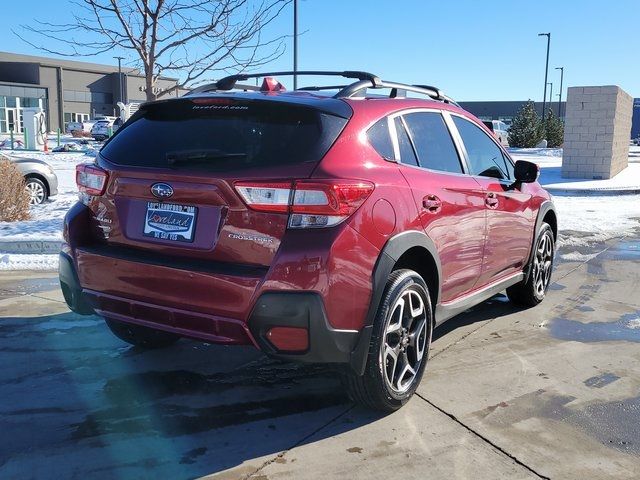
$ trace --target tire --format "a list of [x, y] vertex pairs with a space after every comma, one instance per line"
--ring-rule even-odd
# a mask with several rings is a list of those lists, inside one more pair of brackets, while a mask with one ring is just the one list
[[544, 298], [550, 284], [550, 280], [553, 267], [555, 247], [554, 235], [550, 225], [543, 222], [541, 227], [537, 234], [534, 246], [535, 250], [527, 280], [507, 288], [507, 296], [515, 304], [527, 307], [532, 307], [538, 305]]
[[[427, 363], [433, 327], [433, 314], [427, 286], [421, 276], [411, 269], [395, 270], [389, 277], [374, 322], [372, 335], [364, 375], [360, 376], [351, 371], [346, 372], [344, 378], [346, 388], [350, 398], [355, 402], [372, 409], [389, 412], [399, 409], [410, 399], [420, 382]], [[409, 309], [403, 308], [409, 301]], [[406, 369], [407, 364], [412, 370]]]
[[39, 205], [43, 203], [47, 200], [48, 196], [48, 189], [45, 183], [39, 179], [35, 177], [25, 177], [25, 189], [29, 195], [29, 205]]
[[105, 318], [105, 322], [114, 335], [120, 339], [132, 345], [146, 349], [155, 349], [167, 347], [177, 342], [180, 338], [178, 335], [137, 325], [116, 321], [111, 319]]

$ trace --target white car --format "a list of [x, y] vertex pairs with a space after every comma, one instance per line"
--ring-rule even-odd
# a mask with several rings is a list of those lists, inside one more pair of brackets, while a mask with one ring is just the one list
[[93, 121], [86, 121], [82, 122], [68, 122], [66, 125], [66, 133], [72, 133], [75, 131], [83, 131], [89, 133], [91, 130], [95, 122]]
[[91, 135], [95, 140], [100, 141], [106, 140], [118, 127], [114, 127], [115, 117], [105, 117], [97, 120], [91, 129]]
[[491, 120], [487, 121], [482, 121], [492, 132], [498, 141], [504, 146], [509, 147], [508, 135], [508, 131], [509, 127], [503, 122], [498, 120]]

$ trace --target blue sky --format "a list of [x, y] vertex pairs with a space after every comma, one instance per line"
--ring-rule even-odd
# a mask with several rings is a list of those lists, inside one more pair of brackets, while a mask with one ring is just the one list
[[[457, 100], [517, 100], [531, 98], [541, 101], [543, 92], [546, 39], [536, 35], [541, 32], [552, 32], [549, 77], [557, 94], [559, 86], [559, 71], [552, 69], [557, 66], [565, 66], [565, 96], [567, 86], [617, 84], [635, 97], [640, 97], [640, 34], [638, 0], [597, 1], [593, 0], [479, 1], [383, 0], [299, 0], [299, 30], [304, 33], [299, 40], [299, 69], [353, 69], [370, 71], [388, 80], [436, 85]], [[34, 55], [39, 52], [15, 37], [7, 26], [20, 31], [19, 24], [34, 24], [37, 19], [65, 22], [69, 6], [67, 0], [24, 0], [20, 2], [3, 2], [4, 29], [0, 32], [0, 50]], [[267, 32], [275, 35], [292, 32], [292, 7]], [[269, 69], [291, 69], [292, 48], [289, 41], [284, 56], [273, 62]], [[84, 60], [111, 64], [114, 53]]]

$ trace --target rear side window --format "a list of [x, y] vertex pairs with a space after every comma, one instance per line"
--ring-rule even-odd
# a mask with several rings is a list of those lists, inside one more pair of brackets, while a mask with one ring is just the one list
[[371, 144], [376, 151], [380, 155], [385, 159], [391, 160], [395, 160], [395, 156], [393, 146], [389, 132], [388, 119], [385, 117], [374, 124], [367, 132], [367, 136]]
[[99, 153], [112, 163], [129, 166], [205, 171], [228, 171], [245, 168], [265, 167], [319, 161], [326, 153], [346, 124], [346, 119], [323, 113], [309, 107], [258, 101], [237, 101], [230, 99], [220, 99], [219, 103], [199, 104], [189, 99], [153, 104], [137, 114], [132, 121], [119, 129], [116, 134]]
[[415, 148], [420, 166], [432, 170], [455, 173], [462, 173], [462, 166], [452, 138], [441, 114], [434, 112], [420, 112], [403, 115]]
[[417, 158], [409, 137], [402, 121], [401, 117], [396, 117], [395, 120], [396, 131], [398, 139], [401, 161], [401, 163], [415, 166], [419, 166]]
[[510, 171], [507, 166], [508, 159], [503, 156], [502, 151], [490, 137], [478, 126], [467, 120], [457, 116], [453, 116], [454, 122], [461, 136], [466, 149], [469, 160], [470, 173], [474, 175], [504, 179], [511, 179]]

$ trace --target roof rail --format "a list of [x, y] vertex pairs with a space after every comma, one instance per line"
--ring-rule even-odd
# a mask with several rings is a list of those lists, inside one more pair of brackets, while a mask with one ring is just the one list
[[[402, 97], [401, 92], [411, 92], [426, 95], [432, 99], [459, 106], [456, 102], [442, 93], [440, 89], [427, 85], [412, 85], [380, 80], [378, 76], [368, 72], [360, 71], [280, 71], [274, 72], [243, 74], [238, 74], [225, 77], [216, 82], [200, 86], [191, 91], [187, 95], [216, 91], [226, 91], [241, 87], [236, 82], [255, 78], [298, 75], [303, 76], [337, 76], [358, 80], [350, 85], [316, 86], [303, 87], [297, 90], [304, 91], [339, 90], [333, 98], [346, 98], [353, 97], [370, 88], [376, 89], [385, 88], [391, 89], [390, 98]], [[257, 90], [257, 87], [243, 85], [243, 89]]]
[[432, 99], [459, 106], [455, 101], [443, 94], [441, 90], [433, 86], [421, 85], [411, 85], [394, 82], [382, 81], [376, 86], [366, 81], [360, 81], [347, 86], [338, 92], [334, 98], [347, 98], [355, 96], [363, 90], [371, 88], [386, 88], [391, 89], [389, 97], [394, 98], [398, 97], [402, 91], [416, 93], [428, 96]]

